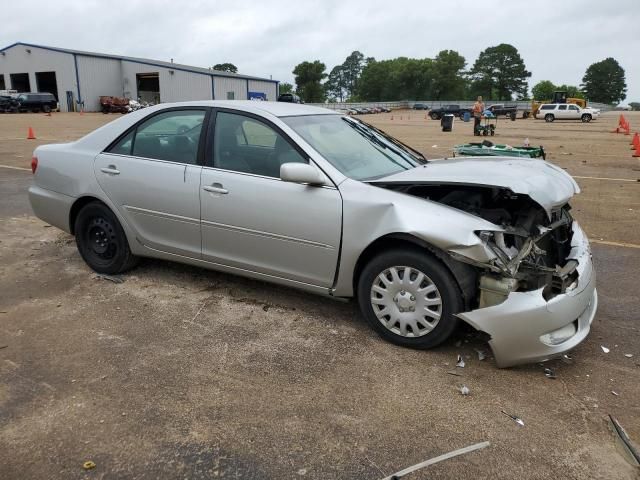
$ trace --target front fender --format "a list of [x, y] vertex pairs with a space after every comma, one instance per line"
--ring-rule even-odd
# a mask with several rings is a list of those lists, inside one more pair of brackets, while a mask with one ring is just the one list
[[501, 231], [501, 227], [475, 216], [438, 203], [349, 179], [339, 185], [343, 200], [343, 236], [340, 262], [333, 292], [334, 296], [353, 297], [353, 277], [358, 260], [367, 247], [380, 238], [393, 234], [406, 234], [417, 238], [445, 252], [458, 253], [479, 263], [487, 263], [495, 257], [474, 232], [480, 230], [488, 230]]

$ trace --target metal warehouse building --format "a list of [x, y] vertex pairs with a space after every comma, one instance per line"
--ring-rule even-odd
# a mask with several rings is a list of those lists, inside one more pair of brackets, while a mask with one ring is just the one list
[[36, 45], [19, 42], [0, 50], [0, 90], [11, 89], [20, 92], [50, 92], [57, 98], [61, 111], [74, 111], [79, 103], [84, 104], [84, 110], [91, 111], [100, 111], [99, 96], [116, 96], [156, 103], [208, 99], [256, 99], [276, 101], [279, 82], [274, 80], [216, 71], [209, 69], [147, 59], [88, 52]]

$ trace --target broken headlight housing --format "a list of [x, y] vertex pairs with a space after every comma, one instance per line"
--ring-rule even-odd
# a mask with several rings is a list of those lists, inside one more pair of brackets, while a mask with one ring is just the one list
[[483, 243], [495, 256], [492, 263], [496, 270], [510, 277], [515, 276], [519, 266], [523, 259], [527, 257], [535, 247], [534, 240], [523, 232], [515, 231], [479, 231], [475, 234], [481, 239]]

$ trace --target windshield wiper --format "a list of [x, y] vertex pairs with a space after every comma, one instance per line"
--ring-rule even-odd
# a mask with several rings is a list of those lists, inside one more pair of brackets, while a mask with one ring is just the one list
[[357, 122], [344, 118], [343, 119], [344, 121], [366, 138], [377, 145], [385, 149], [388, 149], [400, 157], [404, 159], [405, 162], [409, 163], [408, 167], [405, 165], [403, 165], [387, 155], [385, 155], [391, 162], [406, 170], [406, 169], [415, 168], [415, 165], [411, 165], [400, 151], [387, 144], [373, 133], [367, 130], [367, 128]]
[[359, 122], [377, 133], [382, 136], [387, 140], [406, 151], [413, 157], [417, 157], [422, 160], [426, 163], [428, 163], [427, 159], [422, 153], [407, 145], [374, 126], [366, 122], [359, 120]]

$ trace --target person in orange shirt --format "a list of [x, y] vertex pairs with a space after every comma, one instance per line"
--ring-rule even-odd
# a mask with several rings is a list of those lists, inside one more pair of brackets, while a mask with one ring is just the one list
[[474, 119], [474, 135], [477, 134], [477, 130], [480, 125], [482, 114], [485, 109], [485, 105], [483, 102], [482, 96], [478, 96], [476, 101], [472, 108], [472, 112]]

